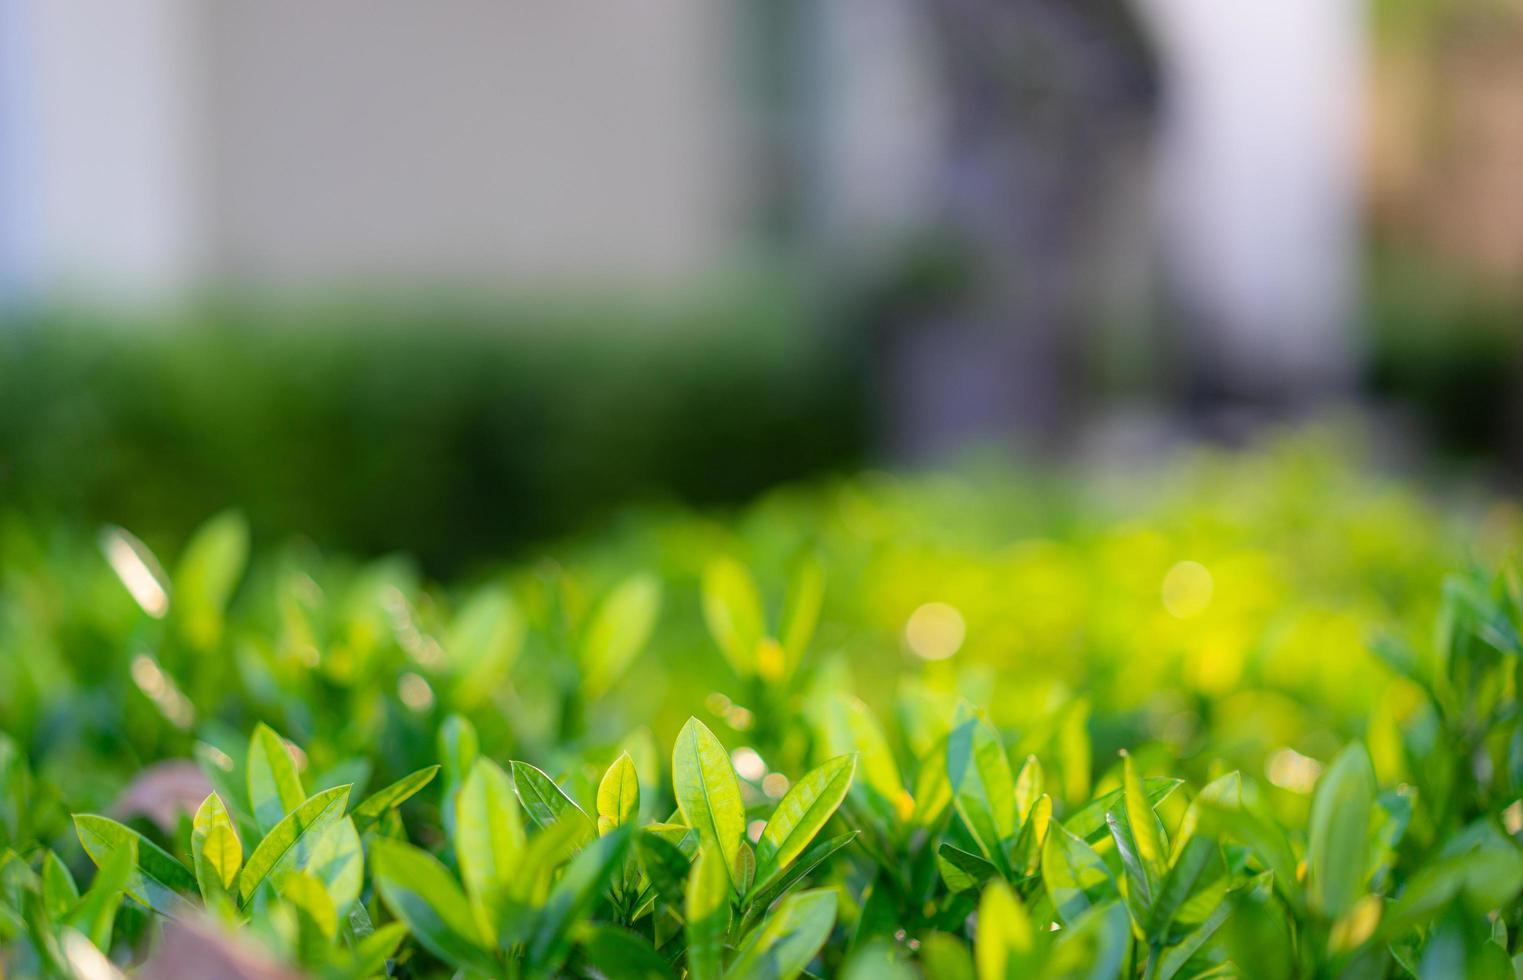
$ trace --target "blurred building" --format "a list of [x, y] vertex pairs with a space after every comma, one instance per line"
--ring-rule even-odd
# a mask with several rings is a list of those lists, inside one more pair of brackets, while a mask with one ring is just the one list
[[169, 299], [227, 286], [277, 292], [452, 286], [480, 292], [683, 289], [765, 256], [834, 274], [895, 263], [909, 241], [936, 240], [959, 270], [935, 305], [889, 316], [894, 443], [913, 454], [1024, 428], [1060, 434], [1084, 407], [1107, 357], [1157, 389], [1180, 379], [1187, 395], [1273, 401], [1335, 393], [1350, 381], [1358, 249], [1355, 171], [1364, 22], [1357, 0], [825, 0], [819, 4], [663, 0], [594, 9], [543, 0], [350, 0], [199, 3], [194, 0], [0, 0], [0, 276], [14, 296]]

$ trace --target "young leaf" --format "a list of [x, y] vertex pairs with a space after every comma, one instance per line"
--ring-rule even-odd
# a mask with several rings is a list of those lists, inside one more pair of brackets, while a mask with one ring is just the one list
[[186, 911], [187, 904], [181, 893], [193, 891], [197, 886], [194, 875], [177, 860], [155, 844], [129, 828], [108, 818], [87, 814], [77, 814], [73, 817], [77, 834], [84, 849], [98, 867], [102, 867], [115, 851], [126, 846], [135, 846], [138, 866], [128, 877], [122, 888], [135, 900], [168, 917], [178, 917]]
[[1043, 879], [1058, 918], [1065, 924], [1073, 924], [1083, 912], [1092, 906], [1116, 898], [1119, 894], [1114, 880], [1103, 859], [1081, 838], [1071, 833], [1055, 820], [1050, 826], [1042, 852], [1041, 866]]
[[194, 817], [191, 840], [194, 869], [203, 899], [210, 902], [214, 896], [227, 893], [233, 886], [243, 862], [242, 847], [235, 828], [221, 799], [213, 792], [200, 805]]
[[[1169, 928], [1182, 907], [1195, 896], [1217, 881], [1224, 879], [1227, 872], [1217, 843], [1201, 838], [1193, 838], [1160, 884], [1144, 925], [1144, 931], [1150, 940], [1161, 945], [1167, 937]], [[1220, 893], [1225, 895], [1225, 886]]]
[[418, 792], [431, 782], [440, 769], [440, 765], [432, 765], [411, 773], [371, 795], [354, 808], [351, 814], [358, 830], [362, 832], [382, 817], [388, 811], [395, 808]]
[[978, 926], [975, 944], [975, 958], [978, 980], [1011, 980], [1030, 975], [1035, 952], [1036, 934], [1028, 912], [1020, 900], [1004, 881], [996, 880], [984, 889], [978, 908]]
[[685, 822], [696, 830], [701, 840], [718, 847], [734, 888], [740, 891], [732, 870], [738, 867], [745, 829], [745, 812], [738, 782], [727, 752], [710, 730], [695, 718], [690, 718], [677, 737], [673, 755], [673, 783], [676, 800]]
[[284, 739], [268, 726], [260, 722], [251, 736], [247, 759], [247, 785], [250, 803], [259, 830], [265, 834], [304, 801], [306, 796], [293, 759]]
[[783, 869], [809, 845], [834, 814], [849, 790], [855, 772], [856, 755], [835, 757], [808, 773], [788, 790], [767, 823], [758, 843], [759, 879], [763, 883]]
[[638, 818], [640, 791], [638, 778], [633, 761], [627, 753], [622, 753], [606, 771], [599, 785], [597, 796], [598, 830], [600, 834], [605, 834]]
[[681, 905], [684, 895], [684, 882], [688, 880], [690, 862], [677, 844], [646, 828], [641, 830], [637, 838], [637, 850], [641, 865], [662, 898], [671, 905]]
[[953, 730], [948, 737], [946, 763], [955, 807], [987, 858], [1004, 872], [1009, 873], [1005, 856], [1005, 841], [1015, 833], [1015, 786], [1003, 745], [991, 725], [980, 719], [970, 719]]
[[952, 892], [960, 892], [980, 888], [989, 880], [998, 875], [998, 870], [990, 863], [979, 856], [960, 849], [948, 843], [942, 843], [937, 853], [937, 864], [943, 881]]
[[711, 563], [704, 572], [702, 592], [704, 617], [711, 635], [719, 648], [737, 674], [745, 678], [756, 674], [758, 645], [765, 634], [765, 625], [759, 593], [748, 571], [734, 559], [720, 558]]
[[135, 873], [138, 857], [137, 838], [125, 838], [119, 846], [113, 848], [103, 863], [99, 864], [94, 880], [68, 917], [68, 924], [84, 933], [102, 952], [110, 949], [115, 916], [130, 881]]
[[332, 940], [337, 932], [338, 915], [330, 896], [319, 880], [310, 874], [299, 871], [288, 871], [281, 876], [276, 889], [282, 898], [296, 908], [303, 917], [314, 924], [324, 938]]
[[1137, 850], [1137, 856], [1146, 875], [1149, 888], [1155, 890], [1168, 870], [1168, 853], [1163, 828], [1136, 772], [1130, 754], [1123, 755], [1123, 776], [1122, 809]]
[[580, 942], [587, 958], [607, 980], [672, 980], [675, 976], [671, 966], [646, 939], [628, 930], [609, 925], [599, 925], [589, 928]]
[[1016, 777], [1015, 786], [1015, 806], [1018, 820], [1025, 821], [1029, 813], [1043, 792], [1043, 771], [1040, 763], [1035, 755], [1029, 755], [1022, 765]]
[[399, 841], [376, 837], [370, 844], [372, 871], [376, 887], [386, 905], [399, 920], [405, 922], [416, 939], [432, 953], [456, 968], [492, 975], [499, 973], [464, 895], [443, 866], [424, 851]]
[[493, 761], [480, 757], [472, 767], [457, 799], [455, 846], [456, 856], [467, 894], [475, 901], [491, 908], [498, 895], [505, 893], [517, 869], [526, 842], [518, 805], [509, 776]]
[[347, 802], [350, 786], [341, 786], [315, 794], [295, 809], [272, 828], [257, 845], [245, 864], [238, 878], [238, 895], [241, 903], [247, 904], [259, 887], [272, 875], [288, 870], [300, 870], [318, 839], [318, 833], [341, 819]]
[[790, 980], [802, 973], [826, 941], [834, 924], [836, 913], [836, 892], [822, 889], [802, 892], [785, 899], [759, 929], [752, 933], [742, 945], [725, 976], [727, 980]]
[[[1124, 790], [1118, 789], [1101, 795], [1085, 805], [1064, 821], [1064, 825], [1073, 834], [1092, 844], [1107, 836], [1108, 830], [1106, 815], [1121, 802]], [[1151, 806], [1155, 809], [1177, 789], [1184, 781], [1176, 778], [1146, 778], [1141, 781], [1145, 797]]]
[[793, 575], [784, 604], [781, 625], [781, 640], [785, 658], [784, 676], [790, 676], [801, 661], [814, 634], [824, 596], [824, 574], [820, 563], [812, 557], [799, 564]]
[[70, 872], [56, 853], [50, 849], [45, 852], [43, 861], [41, 879], [43, 906], [50, 921], [57, 923], [62, 922], [70, 909], [78, 902], [79, 894], [78, 889]]
[[557, 973], [570, 949], [571, 928], [596, 899], [612, 874], [621, 866], [629, 844], [631, 830], [618, 829], [586, 846], [570, 863], [551, 891], [539, 917], [527, 953], [529, 964], [543, 975]]
[[515, 790], [528, 816], [541, 829], [566, 819], [575, 829], [575, 837], [579, 846], [597, 837], [596, 826], [591, 819], [546, 773], [527, 763], [513, 760], [510, 765]]
[[1018, 878], [1035, 874], [1039, 868], [1043, 844], [1049, 830], [1053, 805], [1051, 797], [1043, 793], [1035, 801], [1027, 814], [1019, 835], [1010, 851], [1012, 871]]
[[516, 659], [522, 643], [524, 624], [512, 598], [505, 589], [489, 585], [478, 590], [462, 607], [452, 621], [442, 645], [454, 670], [455, 681], [450, 690], [451, 703], [463, 711], [477, 705], [496, 690]]
[[1366, 836], [1375, 796], [1375, 782], [1372, 764], [1362, 743], [1354, 743], [1342, 752], [1319, 782], [1312, 803], [1306, 860], [1308, 898], [1312, 909], [1334, 920], [1349, 911], [1363, 891], [1367, 850]]
[[346, 817], [312, 832], [309, 843], [305, 838], [298, 850], [300, 855], [293, 854], [290, 865], [301, 869], [311, 875], [324, 886], [339, 916], [346, 915], [359, 897], [363, 886], [364, 854], [360, 836], [351, 818]]
[[798, 885], [812, 872], [837, 853], [849, 845], [860, 836], [860, 831], [851, 831], [814, 844], [780, 875], [758, 888], [747, 898], [745, 919], [742, 924], [741, 934], [748, 932], [751, 926], [771, 905]]
[[933, 932], [923, 937], [920, 955], [924, 977], [940, 980], [976, 980], [974, 963], [968, 949], [960, 939], [943, 932]]
[[713, 846], [702, 846], [686, 885], [684, 912], [686, 922], [687, 966], [691, 980], [717, 980], [721, 975], [725, 936], [731, 924], [730, 882], [722, 854]]
[[230, 596], [243, 572], [247, 559], [249, 531], [243, 516], [235, 511], [224, 511], [208, 520], [195, 533], [183, 552], [174, 579], [176, 610], [186, 636], [201, 650], [210, 650], [222, 637], [224, 612]]
[[585, 634], [581, 648], [582, 694], [590, 700], [600, 697], [622, 675], [630, 662], [645, 646], [657, 620], [661, 601], [660, 583], [652, 574], [642, 573], [634, 575], [617, 586], [602, 603]]

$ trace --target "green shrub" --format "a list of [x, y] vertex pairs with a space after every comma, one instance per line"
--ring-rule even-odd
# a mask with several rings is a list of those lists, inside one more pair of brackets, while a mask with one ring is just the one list
[[[107, 976], [146, 955], [160, 973], [194, 974], [213, 958], [265, 959], [320, 976], [929, 976], [933, 977], [1510, 976], [1523, 920], [1523, 727], [1518, 710], [1523, 594], [1513, 575], [1444, 574], [1475, 526], [1453, 526], [1408, 490], [1362, 476], [1303, 442], [1253, 457], [1201, 457], [1106, 500], [1051, 492], [1026, 480], [874, 477], [777, 495], [727, 523], [680, 513], [637, 520], [539, 561], [446, 589], [424, 583], [402, 558], [349, 564], [297, 544], [250, 562], [246, 525], [231, 513], [207, 522], [166, 570], [130, 533], [108, 527], [93, 544], [18, 518], [0, 526], [0, 645], [0, 964], [17, 975]], [[1483, 543], [1503, 552], [1516, 537], [1504, 513], [1488, 516]]]

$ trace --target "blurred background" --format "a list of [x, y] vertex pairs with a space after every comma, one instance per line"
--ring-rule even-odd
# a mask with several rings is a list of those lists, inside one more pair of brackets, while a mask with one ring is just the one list
[[1127, 466], [1203, 438], [1239, 445], [1285, 423], [1348, 418], [1379, 455], [1401, 466], [1505, 483], [1523, 464], [1523, 0], [1251, 0], [726, 0], [659, 0], [594, 8], [535, 0], [346, 0], [205, 4], [184, 0], [0, 0], [0, 501], [32, 511], [131, 527], [152, 542], [175, 541], [224, 505], [244, 509], [258, 537], [302, 531], [327, 545], [367, 553], [404, 547], [438, 575], [597, 523], [629, 502], [733, 503], [809, 474], [938, 464], [979, 453], [1062, 466]]

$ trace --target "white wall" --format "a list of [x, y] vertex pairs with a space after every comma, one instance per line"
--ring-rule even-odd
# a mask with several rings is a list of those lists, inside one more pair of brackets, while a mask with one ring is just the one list
[[199, 178], [192, 124], [194, 78], [189, 13], [193, 0], [5, 0], [0, 47], [6, 62], [3, 144], [9, 279], [24, 290], [82, 289], [149, 296], [181, 288], [193, 275], [197, 258], [196, 211]]
[[1232, 387], [1336, 387], [1351, 371], [1350, 329], [1358, 269], [1357, 140], [1363, 74], [1364, 4], [1357, 0], [1140, 0], [1160, 43], [1167, 93], [1159, 166], [1167, 249], [1183, 297], [1199, 316], [1205, 348], [1216, 352]]
[[34, 292], [121, 298], [162, 296], [222, 283], [301, 289], [335, 286], [461, 284], [485, 290], [554, 285], [671, 286], [696, 281], [728, 260], [745, 202], [732, 152], [735, 99], [729, 8], [702, 0], [643, 0], [638, 4], [577, 5], [551, 0], [235, 0], [0, 0], [0, 53], [22, 52], [0, 69], [17, 79], [0, 99], [0, 204], [7, 205], [0, 278], [22, 278]]

